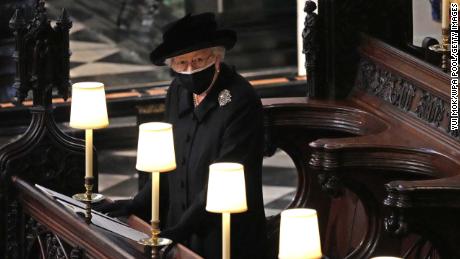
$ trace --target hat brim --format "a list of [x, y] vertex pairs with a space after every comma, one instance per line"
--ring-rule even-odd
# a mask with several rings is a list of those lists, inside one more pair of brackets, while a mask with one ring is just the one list
[[236, 33], [231, 30], [217, 30], [214, 34], [211, 40], [198, 42], [184, 46], [171, 46], [171, 43], [163, 43], [154, 49], [150, 54], [150, 59], [153, 64], [158, 66], [162, 66], [166, 65], [165, 62], [166, 59], [198, 50], [212, 47], [221, 46], [225, 48], [226, 50], [230, 50], [235, 45], [236, 41]]

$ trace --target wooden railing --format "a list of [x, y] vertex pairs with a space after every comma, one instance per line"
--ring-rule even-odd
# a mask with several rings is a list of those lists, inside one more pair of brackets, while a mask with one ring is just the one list
[[116, 234], [93, 225], [87, 225], [82, 217], [78, 216], [37, 189], [18, 177], [14, 177], [12, 181], [17, 195], [17, 217], [20, 221], [18, 230], [24, 230], [24, 232], [19, 234], [24, 238], [20, 241], [23, 249], [18, 250], [17, 258], [41, 258], [56, 258], [51, 255], [61, 255], [59, 258], [150, 258], [143, 252], [143, 247], [130, 240], [121, 237]]

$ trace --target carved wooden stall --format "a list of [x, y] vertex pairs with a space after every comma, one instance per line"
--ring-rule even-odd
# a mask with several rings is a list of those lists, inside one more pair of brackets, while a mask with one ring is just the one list
[[[21, 103], [31, 91], [33, 104], [30, 110], [32, 119], [27, 129], [22, 135], [0, 149], [0, 209], [1, 213], [0, 236], [0, 254], [5, 258], [23, 258], [32, 251], [37, 252], [35, 244], [28, 239], [37, 229], [28, 224], [33, 218], [32, 213], [20, 205], [17, 194], [17, 190], [12, 182], [12, 177], [21, 177], [24, 181], [41, 184], [62, 193], [69, 195], [83, 191], [84, 159], [84, 141], [67, 136], [55, 123], [51, 99], [53, 89], [56, 89], [60, 96], [67, 100], [70, 85], [69, 76], [69, 30], [72, 24], [65, 9], [54, 27], [52, 27], [46, 13], [43, 1], [37, 5], [32, 20], [26, 20], [23, 9], [18, 9], [10, 22], [10, 28], [14, 31], [16, 42], [16, 49], [14, 55], [16, 63], [16, 77], [14, 86], [17, 90], [17, 101]], [[95, 164], [94, 169], [97, 179], [97, 169]], [[49, 242], [57, 242], [54, 238]]]
[[[373, 38], [363, 37], [359, 50], [361, 57], [356, 78], [356, 85], [350, 97], [342, 101], [326, 101], [298, 98], [268, 99], [264, 100], [269, 143], [286, 151], [294, 161], [299, 172], [299, 181], [297, 193], [290, 207], [315, 207], [318, 211], [325, 254], [332, 258], [367, 258], [377, 255], [398, 255], [407, 258], [422, 258], [429, 255], [444, 258], [458, 258], [460, 250], [454, 246], [458, 240], [458, 210], [457, 181], [460, 170], [458, 133], [449, 131], [449, 113], [448, 76], [440, 70]], [[325, 197], [326, 192], [331, 198]]]
[[[458, 131], [449, 131], [450, 81], [448, 75], [440, 69], [375, 38], [360, 34], [364, 31], [373, 34], [364, 24], [382, 29], [382, 23], [373, 23], [381, 14], [375, 11], [377, 7], [389, 7], [392, 1], [382, 1], [378, 4], [370, 1], [319, 1], [319, 11], [321, 38], [320, 61], [315, 80], [320, 85], [323, 99], [264, 99], [269, 146], [284, 149], [294, 161], [299, 173], [299, 182], [296, 196], [289, 207], [312, 207], [318, 210], [324, 253], [331, 258], [368, 258], [379, 255], [390, 255], [408, 258], [458, 258], [460, 251], [456, 245], [460, 236], [458, 225], [458, 174], [460, 170], [460, 147]], [[404, 25], [385, 35], [394, 46], [396, 37], [403, 43]], [[400, 1], [400, 7], [410, 7], [409, 1]], [[277, 224], [277, 217], [271, 219], [272, 226]], [[397, 23], [396, 17], [387, 16], [392, 22]], [[336, 100], [349, 92], [348, 98]]]

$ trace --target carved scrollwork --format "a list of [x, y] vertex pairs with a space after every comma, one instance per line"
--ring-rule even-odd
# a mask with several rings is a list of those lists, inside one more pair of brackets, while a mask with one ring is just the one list
[[82, 249], [78, 247], [74, 247], [74, 249], [73, 247], [70, 253], [70, 259], [82, 259], [83, 257], [83, 253], [84, 255], [83, 249]]
[[384, 226], [386, 231], [390, 233], [398, 236], [402, 236], [408, 233], [407, 224], [407, 222], [405, 222], [404, 215], [394, 211], [389, 214], [391, 215], [384, 218]]
[[51, 233], [47, 233], [46, 236], [46, 240], [45, 255], [47, 259], [67, 259], [68, 257], [64, 246], [60, 239], [57, 235]]
[[37, 237], [40, 230], [41, 226], [38, 222], [31, 218], [29, 218], [29, 219], [25, 225], [25, 250], [27, 254], [32, 250], [36, 242], [36, 237]]
[[445, 118], [448, 105], [447, 102], [440, 97], [423, 90], [420, 86], [415, 85], [403, 77], [391, 72], [384, 68], [379, 66], [367, 59], [363, 59], [360, 63], [359, 71], [357, 79], [358, 88], [368, 93], [377, 97], [407, 113], [428, 123], [442, 132], [458, 140], [459, 136], [458, 131], [450, 131], [450, 124], [447, 128], [443, 122]]
[[379, 97], [384, 97], [385, 95], [385, 87], [391, 83], [390, 79], [391, 75], [388, 71], [379, 70], [375, 70], [376, 72], [372, 81], [371, 80], [370, 88], [371, 92], [375, 95]]
[[360, 66], [360, 74], [359, 83], [360, 87], [375, 96], [379, 97], [397, 107], [405, 111], [409, 111], [412, 105], [415, 95], [416, 89], [414, 85], [400, 77], [398, 77], [386, 70], [378, 67], [373, 63], [366, 60], [362, 60]]
[[418, 104], [415, 112], [418, 117], [430, 123], [434, 123], [438, 127], [443, 119], [446, 108], [444, 107], [446, 106], [444, 101], [438, 97], [434, 96], [427, 92], [423, 92], [423, 94]]
[[332, 197], [339, 197], [343, 192], [343, 185], [339, 177], [332, 174], [324, 173], [318, 175], [318, 181], [323, 191], [327, 193]]
[[399, 78], [399, 79], [394, 80], [393, 83], [389, 89], [388, 94], [386, 97], [386, 101], [387, 100], [394, 105], [405, 111], [409, 111], [411, 107], [415, 94], [415, 87], [410, 83]]
[[[84, 258], [84, 250], [79, 247], [72, 247], [66, 243], [62, 241], [60, 237], [55, 234], [51, 232], [43, 225], [38, 222], [33, 218], [29, 218], [25, 226], [25, 236], [26, 250], [23, 252], [27, 255], [36, 255], [40, 254], [42, 256], [39, 258], [50, 259], [80, 259]], [[31, 256], [27, 256], [28, 259]]]
[[6, 239], [6, 256], [9, 258], [19, 258], [19, 249], [18, 228], [19, 221], [18, 223], [19, 213], [19, 206], [17, 201], [13, 201], [9, 205], [8, 204], [6, 218], [7, 216], [6, 229], [7, 234]]
[[361, 60], [359, 70], [359, 74], [358, 80], [360, 81], [358, 84], [361, 88], [365, 89], [370, 85], [372, 80], [373, 80], [376, 68], [375, 64], [372, 63], [366, 60]]

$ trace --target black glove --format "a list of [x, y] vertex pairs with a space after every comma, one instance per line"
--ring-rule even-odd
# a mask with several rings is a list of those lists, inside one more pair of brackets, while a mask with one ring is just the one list
[[132, 202], [131, 198], [130, 200], [117, 200], [113, 202], [109, 203], [107, 202], [95, 205], [94, 210], [98, 211], [107, 215], [111, 217], [118, 217], [127, 216], [133, 213], [131, 208]]

